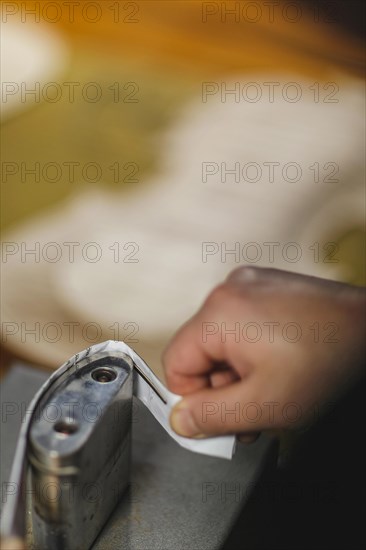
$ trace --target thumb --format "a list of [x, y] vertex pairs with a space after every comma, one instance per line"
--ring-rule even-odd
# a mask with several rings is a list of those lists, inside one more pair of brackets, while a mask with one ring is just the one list
[[170, 419], [173, 430], [180, 435], [187, 437], [200, 437], [231, 433], [248, 433], [261, 431], [266, 426], [264, 421], [265, 417], [262, 404], [253, 399], [254, 392], [250, 392], [250, 385], [247, 380], [242, 380], [221, 388], [210, 388], [185, 396], [173, 409]]

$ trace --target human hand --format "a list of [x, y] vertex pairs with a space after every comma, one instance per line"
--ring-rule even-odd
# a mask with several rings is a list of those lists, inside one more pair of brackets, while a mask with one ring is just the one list
[[249, 442], [262, 430], [296, 427], [303, 424], [349, 386], [360, 375], [364, 353], [365, 312], [365, 290], [344, 284], [272, 269], [243, 267], [234, 271], [223, 284], [213, 290], [197, 314], [178, 331], [166, 350], [163, 360], [169, 390], [185, 396], [172, 411], [171, 420], [172, 428], [182, 436], [199, 437], [229, 433], [242, 434]]

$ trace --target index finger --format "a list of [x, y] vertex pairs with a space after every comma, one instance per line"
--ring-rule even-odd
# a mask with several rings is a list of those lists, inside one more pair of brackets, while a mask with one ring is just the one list
[[210, 380], [210, 374], [216, 362], [220, 362], [224, 360], [224, 353], [223, 346], [220, 339], [214, 339], [210, 341], [210, 345], [204, 344], [202, 336], [202, 320], [198, 313], [186, 323], [175, 335], [165, 351], [163, 358], [163, 364], [169, 389], [174, 392], [182, 395], [197, 391], [211, 385]]

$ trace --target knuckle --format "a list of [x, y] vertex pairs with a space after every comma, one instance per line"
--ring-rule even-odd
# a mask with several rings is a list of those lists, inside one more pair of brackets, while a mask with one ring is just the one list
[[213, 289], [207, 298], [201, 310], [201, 314], [210, 314], [214, 320], [218, 314], [220, 318], [225, 314], [231, 314], [238, 311], [238, 309], [242, 308], [244, 302], [248, 307], [252, 302], [253, 297], [251, 291], [245, 285], [241, 285], [231, 281], [225, 281], [225, 282]]
[[233, 271], [228, 277], [227, 282], [230, 283], [242, 283], [249, 284], [254, 282], [258, 282], [261, 276], [263, 270], [255, 266], [240, 266]]
[[238, 293], [236, 288], [230, 284], [226, 282], [213, 289], [207, 298], [201, 310], [201, 315], [207, 316], [208, 314], [211, 315], [212, 319], [216, 319], [217, 315], [221, 316], [226, 311], [230, 310], [235, 303], [237, 303], [238, 297]]
[[205, 303], [210, 306], [214, 306], [218, 305], [219, 307], [223, 305], [222, 304], [226, 302], [230, 293], [230, 288], [228, 284], [227, 283], [223, 283], [212, 290], [208, 296]]

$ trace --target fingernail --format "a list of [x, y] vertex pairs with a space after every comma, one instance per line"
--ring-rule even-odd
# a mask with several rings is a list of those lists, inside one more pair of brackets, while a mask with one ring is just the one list
[[170, 421], [172, 427], [175, 432], [182, 436], [187, 437], [201, 438], [206, 437], [200, 431], [192, 415], [187, 403], [182, 399], [174, 408], [171, 414]]
[[242, 443], [249, 444], [253, 443], [259, 438], [260, 434], [261, 433], [254, 433], [250, 434], [242, 434], [237, 436], [237, 439]]

